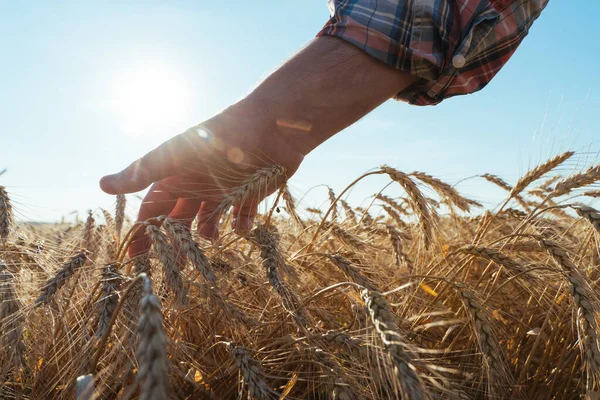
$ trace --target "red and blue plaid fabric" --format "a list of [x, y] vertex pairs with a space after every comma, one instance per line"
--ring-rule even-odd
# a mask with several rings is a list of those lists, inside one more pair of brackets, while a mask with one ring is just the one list
[[415, 105], [434, 105], [449, 97], [472, 93], [485, 87], [509, 59], [528, 32], [531, 25], [547, 4], [549, 0], [329, 0], [332, 17], [318, 35], [336, 36], [360, 48], [377, 59], [402, 71], [406, 71], [422, 79], [407, 90], [397, 94], [396, 99], [405, 101]]

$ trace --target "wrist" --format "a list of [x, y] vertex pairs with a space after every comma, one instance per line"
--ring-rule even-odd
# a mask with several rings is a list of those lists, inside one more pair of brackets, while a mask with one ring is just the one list
[[318, 136], [314, 124], [299, 110], [291, 113], [283, 106], [282, 102], [251, 95], [229, 107], [220, 114], [218, 118], [224, 126], [235, 127], [241, 127], [245, 130], [255, 132], [267, 141], [282, 141], [304, 157], [322, 143], [326, 138], [321, 140]]

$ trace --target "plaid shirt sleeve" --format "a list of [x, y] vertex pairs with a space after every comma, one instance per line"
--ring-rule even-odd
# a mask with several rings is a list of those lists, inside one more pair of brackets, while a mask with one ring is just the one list
[[549, 0], [329, 0], [332, 17], [318, 34], [338, 37], [356, 46], [377, 59], [393, 67], [421, 78], [418, 83], [397, 95], [396, 99], [416, 105], [434, 105], [449, 97], [476, 92], [486, 86], [513, 54], [535, 20], [547, 4]]

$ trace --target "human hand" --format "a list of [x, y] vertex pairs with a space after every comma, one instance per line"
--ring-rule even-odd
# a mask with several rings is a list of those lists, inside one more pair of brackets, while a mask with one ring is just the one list
[[[232, 225], [235, 231], [239, 233], [250, 230], [260, 202], [275, 191], [285, 179], [290, 177], [297, 169], [304, 156], [290, 145], [275, 129], [271, 129], [254, 115], [247, 115], [233, 106], [217, 116], [174, 137], [136, 161], [119, 173], [103, 177], [100, 182], [102, 190], [110, 194], [122, 194], [140, 191], [152, 184], [141, 205], [137, 220], [144, 221], [149, 218], [165, 215], [183, 221], [189, 227], [196, 216], [198, 217], [198, 231], [201, 236], [210, 239], [217, 239], [220, 215], [218, 208], [224, 196], [258, 169], [278, 164], [286, 168], [286, 174], [274, 184], [264, 188], [241, 203], [233, 204]], [[142, 229], [133, 238], [129, 251], [131, 257], [148, 251], [150, 244]]]
[[[119, 173], [102, 178], [100, 185], [107, 194], [121, 194], [139, 191], [154, 183], [144, 200], [138, 215], [139, 221], [162, 215], [184, 220], [189, 224], [197, 214], [199, 234], [208, 238], [217, 238], [219, 216], [218, 207], [225, 194], [258, 169], [276, 164], [286, 167], [286, 178], [291, 177], [307, 154], [329, 138], [361, 118], [385, 101], [412, 85], [417, 78], [379, 62], [357, 47], [339, 39], [330, 37], [318, 37], [266, 79], [244, 99], [215, 117], [166, 142]], [[284, 179], [240, 204], [234, 204], [232, 223], [235, 231], [242, 232], [250, 229], [260, 201], [273, 192]], [[128, 251], [131, 256], [147, 251], [149, 244], [142, 233], [137, 233]]]

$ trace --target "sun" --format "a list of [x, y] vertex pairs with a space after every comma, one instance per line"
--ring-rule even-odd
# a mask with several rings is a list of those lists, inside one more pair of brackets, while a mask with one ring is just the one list
[[121, 68], [116, 74], [112, 82], [110, 107], [116, 115], [118, 126], [123, 133], [135, 136], [153, 137], [165, 135], [167, 131], [184, 123], [189, 114], [191, 95], [190, 90], [185, 78], [174, 66], [158, 62], [146, 62]]

